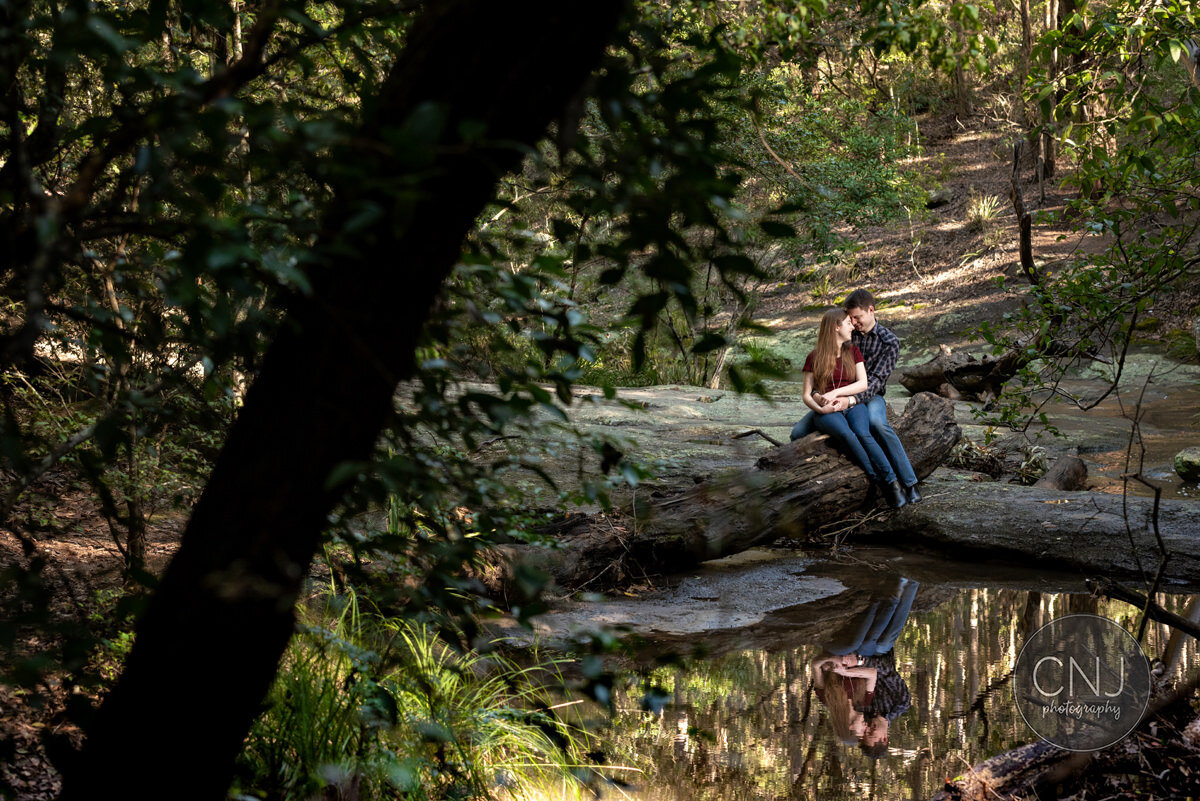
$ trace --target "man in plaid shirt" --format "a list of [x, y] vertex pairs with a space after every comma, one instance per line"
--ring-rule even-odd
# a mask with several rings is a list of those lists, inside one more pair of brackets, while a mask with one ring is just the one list
[[[887, 419], [887, 405], [883, 397], [888, 379], [899, 357], [900, 343], [897, 335], [876, 322], [874, 298], [866, 289], [857, 289], [849, 295], [843, 306], [853, 322], [852, 342], [862, 352], [868, 380], [868, 389], [852, 398], [850, 404], [867, 403], [871, 434], [883, 449], [904, 489], [904, 501], [914, 503], [922, 499], [917, 487], [918, 480], [898, 436]], [[814, 421], [815, 412], [810, 411], [792, 430], [791, 439], [795, 440], [815, 431]]]

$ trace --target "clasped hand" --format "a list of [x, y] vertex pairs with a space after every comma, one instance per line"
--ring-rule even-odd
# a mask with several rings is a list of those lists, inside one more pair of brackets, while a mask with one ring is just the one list
[[818, 393], [813, 393], [812, 397], [820, 406], [820, 413], [825, 414], [846, 411], [849, 407], [849, 403], [847, 398], [842, 397], [828, 398]]

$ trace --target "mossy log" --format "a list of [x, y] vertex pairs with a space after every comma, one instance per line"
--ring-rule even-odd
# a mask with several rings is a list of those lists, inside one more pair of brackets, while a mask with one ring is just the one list
[[[801, 537], [813, 529], [845, 517], [871, 503], [883, 503], [869, 495], [868, 481], [862, 470], [832, 448], [824, 435], [813, 435], [778, 448], [745, 469], [706, 481], [678, 494], [637, 504], [635, 510], [604, 515], [580, 516], [558, 527], [556, 550], [517, 545], [500, 548], [492, 565], [480, 577], [491, 592], [505, 594], [517, 564], [535, 567], [547, 573], [560, 588], [615, 586], [646, 574], [683, 571], [703, 561], [735, 553], [785, 537]], [[961, 436], [951, 401], [925, 392], [912, 398], [894, 426], [919, 477], [925, 477], [943, 462]]]

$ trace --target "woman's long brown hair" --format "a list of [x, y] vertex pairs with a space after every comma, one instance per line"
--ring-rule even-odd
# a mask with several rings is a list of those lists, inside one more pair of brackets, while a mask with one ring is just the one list
[[832, 727], [840, 742], [848, 745], [856, 743], [857, 739], [851, 728], [855, 710], [853, 709], [854, 700], [846, 690], [844, 681], [842, 676], [834, 672], [832, 668], [827, 667], [822, 669], [823, 693], [828, 712], [828, 717]]
[[839, 354], [842, 361], [844, 374], [853, 376], [855, 372], [855, 362], [851, 354], [849, 341], [840, 347], [837, 342], [836, 327], [849, 315], [842, 308], [835, 308], [826, 312], [821, 319], [817, 341], [813, 354], [813, 390], [822, 393], [828, 390], [834, 374]]

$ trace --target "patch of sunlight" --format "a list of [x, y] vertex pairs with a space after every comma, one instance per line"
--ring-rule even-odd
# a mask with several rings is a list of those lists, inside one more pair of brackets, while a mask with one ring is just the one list
[[937, 286], [948, 283], [955, 285], [973, 280], [973, 272], [972, 265], [966, 265], [949, 268], [940, 272], [935, 275], [927, 275], [925, 278], [925, 284], [929, 286]]

